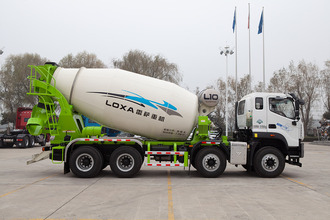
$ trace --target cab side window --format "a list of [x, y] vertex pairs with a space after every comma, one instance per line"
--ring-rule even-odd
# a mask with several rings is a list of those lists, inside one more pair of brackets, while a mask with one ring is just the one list
[[259, 97], [256, 97], [255, 100], [255, 109], [260, 110], [264, 109], [263, 108], [263, 98]]
[[238, 115], [243, 115], [244, 113], [245, 104], [245, 100], [244, 100], [240, 102], [239, 101], [238, 110]]

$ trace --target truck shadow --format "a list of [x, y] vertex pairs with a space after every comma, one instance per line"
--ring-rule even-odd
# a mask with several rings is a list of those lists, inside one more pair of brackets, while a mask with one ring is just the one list
[[[206, 178], [201, 175], [196, 171], [198, 170], [192, 169], [191, 171], [185, 170], [164, 169], [152, 170], [145, 170], [141, 169], [139, 173], [132, 178], [136, 178], [157, 179], [166, 179], [170, 176], [171, 178], [180, 179], [194, 178], [195, 179], [214, 179], [235, 178], [233, 179], [240, 178], [261, 178], [253, 172], [241, 171], [242, 170], [234, 171], [225, 171], [223, 174], [216, 178]], [[101, 175], [105, 178], [117, 178], [117, 177], [109, 168], [105, 168], [100, 174]]]

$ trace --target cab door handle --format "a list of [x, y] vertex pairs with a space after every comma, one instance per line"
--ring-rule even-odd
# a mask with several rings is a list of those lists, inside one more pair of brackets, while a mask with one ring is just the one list
[[268, 128], [272, 129], [276, 129], [278, 127], [274, 124], [270, 124], [269, 123]]

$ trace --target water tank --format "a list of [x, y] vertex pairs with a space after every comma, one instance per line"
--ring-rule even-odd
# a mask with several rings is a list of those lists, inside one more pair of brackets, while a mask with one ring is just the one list
[[83, 67], [79, 69], [70, 69], [58, 67], [53, 75], [56, 83], [56, 87], [73, 106], [76, 111], [101, 124], [114, 129], [123, 131], [157, 140], [186, 140], [197, 122], [199, 105], [197, 96], [175, 84], [150, 77], [118, 69], [88, 69]]

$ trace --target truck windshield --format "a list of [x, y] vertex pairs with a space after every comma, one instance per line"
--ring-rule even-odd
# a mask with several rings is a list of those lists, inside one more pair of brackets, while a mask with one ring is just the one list
[[283, 99], [279, 99], [271, 98], [269, 99], [270, 107], [270, 111], [274, 112], [275, 113], [288, 118], [293, 119], [295, 118], [294, 107], [293, 101], [292, 100], [287, 98]]

